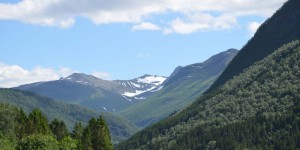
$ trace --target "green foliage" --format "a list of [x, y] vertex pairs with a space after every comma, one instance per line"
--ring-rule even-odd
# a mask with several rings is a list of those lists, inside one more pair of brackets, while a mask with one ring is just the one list
[[16, 116], [15, 121], [15, 126], [16, 124], [15, 129], [16, 137], [19, 139], [17, 140], [21, 140], [24, 136], [25, 138], [26, 133], [28, 132], [27, 128], [28, 122], [28, 118], [26, 114], [23, 109], [20, 109], [19, 111], [19, 115]]
[[197, 101], [187, 108], [173, 116], [139, 132], [127, 141], [119, 145], [118, 149], [191, 149], [208, 149], [212, 148], [227, 149], [242, 149], [246, 148], [255, 149], [295, 149], [295, 145], [299, 142], [299, 123], [300, 83], [300, 41], [295, 41], [281, 47], [269, 56], [251, 66], [238, 76], [227, 82], [221, 87], [214, 91], [200, 97]]
[[[13, 149], [24, 150], [79, 150], [83, 149], [98, 150], [112, 150], [113, 148], [108, 127], [101, 115], [97, 120], [93, 118], [90, 120], [88, 125], [84, 128], [81, 123], [77, 123], [72, 134], [69, 133], [63, 121], [59, 121], [58, 119], [54, 119], [49, 125], [46, 118], [39, 109], [35, 109], [27, 116], [22, 109], [18, 109], [15, 107], [5, 104], [0, 103], [0, 114], [6, 113], [6, 115], [0, 115], [0, 123], [5, 121], [12, 126], [8, 126], [3, 123], [1, 124], [0, 133], [0, 150], [9, 150]], [[23, 124], [23, 128], [19, 127]], [[25, 133], [23, 129], [27, 129]], [[74, 138], [70, 137], [71, 134]]]
[[74, 128], [71, 135], [72, 135], [73, 138], [77, 140], [80, 140], [83, 134], [83, 131], [84, 129], [81, 123], [82, 122], [77, 122], [74, 126]]
[[15, 149], [20, 150], [57, 150], [59, 149], [59, 145], [55, 138], [54, 138], [50, 135], [49, 135], [34, 134], [30, 135], [20, 141], [18, 147]]
[[84, 130], [83, 133], [82, 140], [81, 144], [82, 142], [82, 149], [85, 150], [93, 150], [92, 138], [92, 134], [91, 129], [88, 125]]
[[34, 109], [29, 115], [28, 117], [27, 134], [40, 134], [45, 135], [50, 134], [50, 129], [48, 125], [48, 122], [46, 118], [39, 109]]
[[14, 133], [15, 127], [15, 119], [18, 113], [16, 108], [6, 104], [0, 104], [0, 130], [2, 134], [8, 137], [13, 138], [15, 137]]
[[54, 119], [50, 124], [50, 128], [52, 132], [52, 133], [56, 138], [59, 141], [66, 137], [66, 135], [67, 137], [69, 133], [67, 128], [64, 122], [62, 121], [57, 120], [59, 119]]
[[0, 149], [3, 150], [11, 150], [15, 148], [16, 146], [16, 144], [14, 140], [4, 135], [0, 132]]
[[78, 145], [79, 141], [70, 137], [71, 136], [67, 136], [63, 138], [59, 143], [60, 150], [75, 150], [79, 149]]
[[82, 142], [86, 150], [87, 149], [93, 148], [95, 150], [112, 150], [113, 148], [113, 146], [111, 142], [108, 126], [107, 125], [101, 115], [99, 118], [99, 119], [92, 118], [89, 123], [85, 132], [84, 133], [84, 137]]
[[[80, 121], [83, 125], [87, 125], [90, 118], [99, 116], [100, 114], [99, 112], [93, 111], [76, 105], [66, 104], [29, 92], [11, 89], [0, 89], [0, 103], [12, 104], [21, 108], [27, 113], [30, 113], [33, 109], [38, 108], [46, 115], [49, 121], [51, 121], [56, 118], [58, 118], [64, 121], [70, 132], [74, 126], [76, 122]], [[135, 133], [138, 129], [134, 124], [123, 118], [112, 114], [106, 113], [101, 113], [107, 122], [108, 126], [109, 126], [112, 137], [113, 143], [118, 143], [118, 142], [126, 139]], [[5, 106], [3, 106], [3, 118], [8, 117], [7, 119], [12, 119], [7, 116], [8, 112], [12, 111], [11, 115], [13, 119], [18, 112], [13, 111]], [[2, 121], [2, 123], [0, 119], [0, 128], [6, 126], [7, 130], [9, 130], [4, 132], [9, 132], [10, 128], [16, 128], [8, 124], [14, 120], [8, 121], [10, 120]], [[21, 117], [19, 120], [20, 122], [15, 124], [20, 124], [19, 126], [15, 126], [21, 130], [25, 131], [23, 123], [26, 119]], [[21, 135], [17, 135], [17, 138], [21, 139], [24, 133], [18, 132]]]

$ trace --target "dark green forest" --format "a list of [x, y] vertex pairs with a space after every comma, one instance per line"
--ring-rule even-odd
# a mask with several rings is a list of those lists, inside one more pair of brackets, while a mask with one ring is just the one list
[[101, 114], [106, 121], [109, 127], [112, 137], [113, 143], [118, 143], [118, 142], [126, 139], [132, 135], [136, 132], [138, 128], [133, 124], [127, 120], [121, 117], [108, 113], [101, 112], [103, 113], [98, 112], [82, 107], [75, 105], [67, 104], [45, 97], [39, 95], [32, 92], [18, 90], [12, 89], [0, 89], [0, 103], [9, 104], [16, 106], [23, 109], [26, 113], [30, 113], [33, 109], [38, 108], [43, 112], [49, 121], [51, 121], [57, 118], [64, 121], [68, 129], [71, 131], [76, 123], [80, 121], [84, 126], [88, 124], [91, 117], [97, 118]]
[[249, 41], [240, 51], [237, 55], [231, 62], [220, 76], [209, 89], [206, 93], [210, 92], [214, 90], [218, 87], [223, 85], [226, 82], [231, 79], [235, 76], [243, 72], [243, 70], [254, 64], [256, 62], [262, 59], [271, 54], [279, 47], [294, 40], [300, 40], [300, 0], [288, 0], [274, 15], [263, 23], [259, 28], [255, 34]]
[[97, 119], [94, 118], [90, 119], [89, 123], [84, 127], [80, 122], [76, 123], [72, 132], [69, 132], [66, 125], [63, 121], [56, 119], [48, 123], [46, 116], [38, 109], [34, 109], [28, 116], [22, 109], [6, 104], [0, 103], [0, 150], [10, 150], [14, 149], [21, 150], [78, 150], [84, 149], [85, 150], [93, 149], [102, 150], [112, 150], [113, 148], [109, 131], [107, 124], [101, 116]]
[[295, 149], [299, 142], [298, 140], [299, 116], [298, 112], [300, 97], [299, 90], [300, 92], [300, 46], [299, 41], [294, 41], [279, 48], [272, 54], [261, 61], [256, 63], [247, 69], [241, 74], [235, 77], [216, 90], [202, 96], [188, 108], [146, 129], [139, 132], [127, 141], [118, 145], [118, 149], [178, 149], [206, 149], [239, 149], [243, 148], [260, 149]]

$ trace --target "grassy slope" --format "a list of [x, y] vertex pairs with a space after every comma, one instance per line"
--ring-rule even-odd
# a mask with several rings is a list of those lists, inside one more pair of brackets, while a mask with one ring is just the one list
[[55, 80], [57, 81], [52, 81], [41, 83], [36, 86], [24, 85], [16, 88], [18, 89], [35, 92], [35, 93], [61, 101], [73, 104], [77, 104], [92, 109], [99, 111], [106, 111], [102, 108], [104, 107], [112, 113], [113, 109], [117, 111], [121, 109], [125, 108], [132, 104], [126, 100], [120, 95], [116, 93], [106, 90], [102, 88], [71, 82], [67, 80]]

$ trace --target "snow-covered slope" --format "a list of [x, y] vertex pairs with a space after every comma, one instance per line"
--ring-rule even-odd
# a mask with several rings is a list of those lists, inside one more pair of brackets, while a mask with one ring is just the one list
[[163, 87], [162, 85], [163, 83], [166, 79], [166, 77], [159, 76], [153, 75], [146, 75], [130, 80], [119, 80], [115, 81], [117, 82], [124, 87], [125, 90], [121, 93], [126, 99], [130, 101], [134, 100], [145, 99], [151, 95], [153, 93], [159, 90]]

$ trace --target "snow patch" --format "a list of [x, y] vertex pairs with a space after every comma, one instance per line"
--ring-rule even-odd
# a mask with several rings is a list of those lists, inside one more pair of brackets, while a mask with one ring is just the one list
[[121, 95], [125, 96], [130, 97], [135, 97], [133, 96], [139, 95], [146, 92], [150, 91], [156, 88], [155, 86], [152, 87], [143, 91], [137, 90], [133, 93], [130, 92], [126, 92]]
[[141, 85], [130, 82], [132, 85], [138, 88], [141, 88]]
[[153, 84], [157, 86], [163, 83], [166, 79], [165, 77], [153, 76], [148, 76], [144, 78], [138, 78], [137, 81], [138, 83], [142, 83]]
[[107, 111], [106, 107], [101, 107], [106, 111]]
[[132, 100], [123, 95], [123, 99], [124, 98], [127, 100], [131, 102]]
[[144, 97], [133, 97], [138, 100], [143, 100], [147, 98]]
[[156, 92], [162, 89], [164, 87], [162, 86], [158, 87], [157, 89], [150, 91], [152, 92]]

